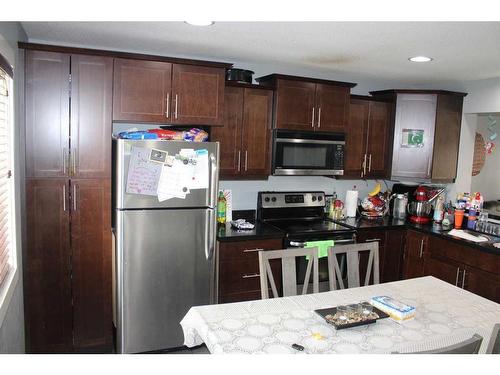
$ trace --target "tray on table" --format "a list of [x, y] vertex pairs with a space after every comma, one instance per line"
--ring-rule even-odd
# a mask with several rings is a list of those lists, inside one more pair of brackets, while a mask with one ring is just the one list
[[371, 324], [375, 323], [377, 320], [387, 318], [390, 316], [378, 308], [374, 307], [372, 312], [378, 315], [378, 317], [373, 317], [370, 319], [366, 319], [361, 321], [357, 321], [350, 323], [346, 323], [338, 324], [325, 317], [328, 315], [335, 316], [337, 309], [337, 307], [332, 307], [330, 308], [326, 308], [314, 310], [314, 312], [324, 318], [327, 323], [333, 325], [337, 330], [342, 329]]

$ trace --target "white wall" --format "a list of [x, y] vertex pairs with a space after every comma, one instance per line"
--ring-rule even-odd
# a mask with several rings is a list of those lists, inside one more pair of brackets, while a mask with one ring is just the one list
[[0, 309], [0, 353], [23, 353], [25, 348], [24, 341], [24, 325], [23, 302], [21, 244], [21, 197], [24, 191], [22, 182], [22, 163], [21, 130], [23, 122], [23, 109], [24, 85], [23, 62], [17, 46], [17, 41], [27, 41], [27, 36], [18, 22], [0, 22], [0, 52], [14, 67], [14, 104], [15, 108], [14, 121], [14, 151], [17, 162], [13, 167], [16, 197], [15, 213], [17, 225], [15, 236], [15, 241], [19, 250], [17, 258], [17, 271], [5, 299], [4, 303]]

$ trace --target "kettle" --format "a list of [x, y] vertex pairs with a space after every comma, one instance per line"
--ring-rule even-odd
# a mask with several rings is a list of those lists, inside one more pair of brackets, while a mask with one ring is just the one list
[[394, 194], [393, 197], [394, 200], [393, 205], [392, 216], [397, 219], [402, 219], [402, 220], [406, 219], [406, 209], [408, 201], [408, 197], [407, 194]]

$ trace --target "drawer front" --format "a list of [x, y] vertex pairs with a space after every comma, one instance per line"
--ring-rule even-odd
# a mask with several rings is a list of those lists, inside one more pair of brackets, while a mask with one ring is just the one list
[[231, 242], [219, 242], [219, 261], [221, 262], [237, 260], [250, 260], [255, 261], [258, 265], [258, 251], [263, 250], [274, 250], [283, 248], [282, 239], [269, 239], [267, 240], [255, 240]]
[[483, 252], [470, 246], [461, 245], [449, 240], [437, 237], [429, 237], [429, 250], [431, 254], [441, 256], [472, 267], [498, 275], [500, 275], [500, 257], [499, 255]]
[[[222, 295], [230, 293], [235, 293], [253, 291], [257, 290], [260, 291], [260, 276], [258, 260], [244, 260], [242, 261], [220, 262], [219, 267], [219, 294]], [[273, 260], [270, 262], [274, 278], [278, 288], [281, 284], [281, 264], [279, 260]]]
[[379, 247], [383, 247], [385, 244], [385, 231], [377, 230], [368, 230], [366, 231], [358, 231], [357, 236], [357, 242], [359, 243], [372, 242], [377, 242], [379, 243]]

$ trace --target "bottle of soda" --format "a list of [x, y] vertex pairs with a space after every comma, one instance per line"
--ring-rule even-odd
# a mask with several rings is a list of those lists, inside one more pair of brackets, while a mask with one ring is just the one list
[[221, 224], [225, 224], [226, 220], [226, 199], [223, 191], [220, 191], [219, 194], [217, 205], [217, 222]]

